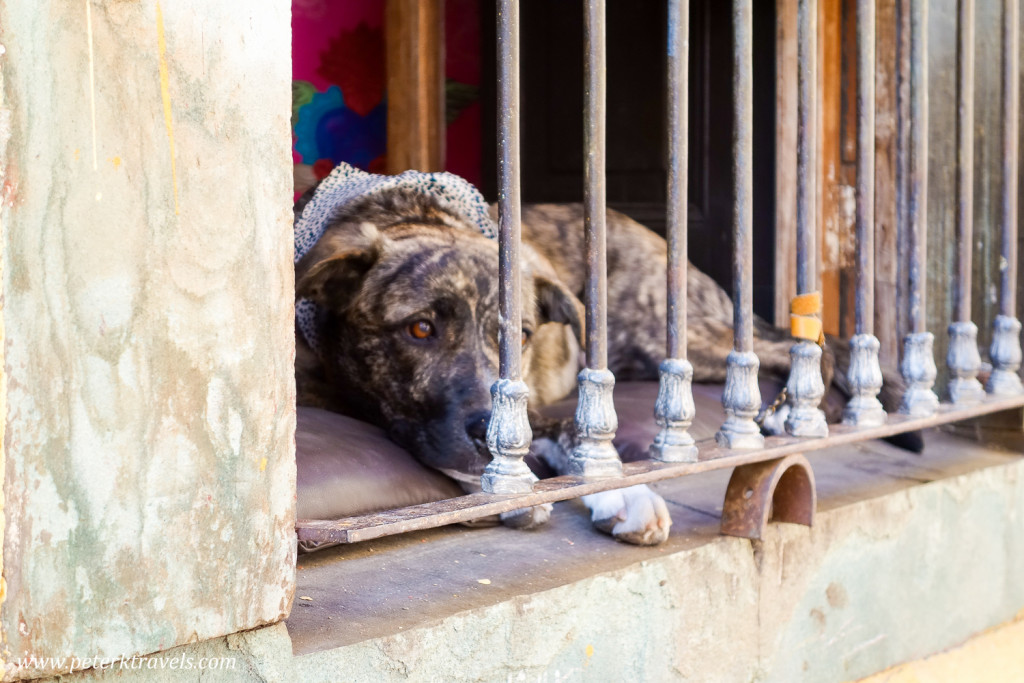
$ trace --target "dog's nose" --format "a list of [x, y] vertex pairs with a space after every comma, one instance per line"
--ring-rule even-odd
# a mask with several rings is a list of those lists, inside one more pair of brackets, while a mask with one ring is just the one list
[[470, 438], [482, 441], [486, 440], [488, 424], [491, 416], [491, 411], [479, 411], [469, 416], [465, 423], [465, 428], [467, 433]]

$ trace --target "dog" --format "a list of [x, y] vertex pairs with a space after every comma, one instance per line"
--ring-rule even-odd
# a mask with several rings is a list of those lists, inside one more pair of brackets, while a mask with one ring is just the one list
[[[296, 381], [299, 403], [335, 411], [378, 425], [422, 462], [472, 486], [491, 459], [485, 441], [491, 406], [490, 388], [498, 378], [498, 245], [429, 193], [398, 188], [352, 201], [331, 215], [321, 236], [296, 264], [296, 297], [316, 303], [312, 333], [297, 333]], [[583, 211], [581, 205], [532, 205], [522, 210], [522, 366], [532, 408], [558, 401], [573, 392], [581, 362], [583, 267]], [[656, 379], [664, 355], [666, 240], [619, 212], [607, 211], [608, 284], [608, 365], [619, 380]], [[732, 342], [732, 300], [708, 275], [688, 266], [688, 351], [696, 382], [723, 382]], [[644, 485], [583, 497], [596, 527], [627, 543], [654, 544], [666, 540], [671, 521], [664, 501]], [[562, 474], [574, 439], [571, 421], [547, 421], [531, 411], [535, 452]], [[758, 319], [754, 346], [764, 373], [787, 377], [792, 339]], [[502, 516], [508, 526], [533, 527], [546, 521], [550, 505]], [[826, 381], [836, 378], [834, 354], [822, 354]], [[312, 192], [295, 206], [300, 218]]]

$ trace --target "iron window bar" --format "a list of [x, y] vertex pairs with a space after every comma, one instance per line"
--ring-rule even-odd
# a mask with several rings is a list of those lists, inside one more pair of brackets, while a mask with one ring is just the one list
[[[600, 492], [723, 468], [735, 468], [723, 514], [723, 531], [747, 535], [727, 518], [749, 482], [772, 480], [758, 514], [764, 524], [773, 488], [788, 467], [798, 464], [803, 476], [792, 477], [811, 507], [793, 519], [809, 524], [815, 498], [812, 474], [803, 453], [922, 429], [1024, 407], [1024, 395], [1017, 372], [1021, 364], [1020, 323], [1016, 316], [1016, 216], [1019, 0], [1004, 0], [1003, 80], [1004, 94], [1000, 314], [994, 323], [991, 353], [994, 369], [984, 394], [949, 389], [953, 401], [942, 403], [932, 389], [936, 370], [925, 320], [925, 284], [927, 173], [927, 1], [910, 0], [911, 145], [905, 201], [910, 252], [908, 314], [912, 325], [900, 368], [909, 386], [899, 414], [878, 413], [878, 342], [873, 333], [874, 0], [858, 0], [858, 144], [856, 333], [851, 342], [850, 382], [853, 392], [842, 423], [812, 434], [762, 437], [752, 418], [760, 404], [753, 340], [751, 244], [752, 216], [751, 0], [733, 0], [734, 54], [734, 349], [729, 358], [723, 404], [728, 418], [712, 442], [695, 444], [686, 430], [693, 418], [692, 369], [686, 359], [686, 141], [688, 0], [670, 0], [669, 34], [668, 321], [667, 350], [654, 414], [662, 429], [651, 448], [652, 459], [622, 464], [610, 444], [616, 421], [611, 396], [614, 380], [607, 368], [604, 233], [604, 145], [605, 37], [603, 0], [586, 0], [586, 130], [587, 367], [581, 372], [577, 428], [587, 446], [574, 454], [574, 474], [537, 481], [522, 462], [532, 439], [526, 414], [527, 392], [520, 370], [518, 35], [518, 0], [498, 0], [499, 114], [500, 378], [492, 390], [494, 406], [487, 439], [494, 459], [482, 478], [483, 493], [337, 520], [298, 520], [296, 527], [300, 541], [349, 543], [464, 521]], [[798, 57], [800, 104], [798, 288], [801, 295], [813, 290], [817, 276], [813, 243], [814, 171], [814, 45], [816, 0], [799, 0]], [[957, 319], [949, 330], [962, 352], [949, 360], [954, 380], [970, 373], [976, 342], [953, 328], [970, 322], [970, 174], [958, 170], [958, 262]], [[961, 78], [958, 167], [969, 167], [973, 77]], [[960, 69], [973, 74], [973, 0], [961, 2]], [[792, 376], [807, 370], [813, 384], [816, 363], [803, 363], [801, 342], [794, 347]]]

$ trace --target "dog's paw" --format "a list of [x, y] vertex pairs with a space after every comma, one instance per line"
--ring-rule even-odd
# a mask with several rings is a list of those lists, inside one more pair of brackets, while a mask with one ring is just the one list
[[592, 513], [591, 518], [595, 527], [621, 541], [638, 545], [655, 545], [663, 542], [668, 538], [671, 520], [666, 504], [663, 498], [644, 485], [638, 485], [623, 489], [615, 490], [584, 496], [582, 500]]
[[536, 528], [548, 522], [553, 509], [552, 504], [547, 503], [540, 505], [528, 508], [501, 513], [500, 517], [503, 524], [508, 527], [527, 530]]
[[787, 402], [775, 408], [775, 410], [764, 417], [761, 427], [763, 433], [770, 436], [783, 436], [787, 434], [785, 426], [785, 423], [790, 411], [790, 406]]

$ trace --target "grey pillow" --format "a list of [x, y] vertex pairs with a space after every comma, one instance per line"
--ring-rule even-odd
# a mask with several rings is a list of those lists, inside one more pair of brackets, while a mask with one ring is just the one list
[[[297, 410], [296, 444], [297, 490], [296, 506], [298, 519], [336, 519], [444, 499], [462, 495], [462, 488], [452, 480], [438, 472], [422, 465], [404, 450], [390, 441], [382, 430], [375, 426], [325, 410], [300, 406]], [[328, 546], [301, 542], [300, 551], [319, 549]]]

